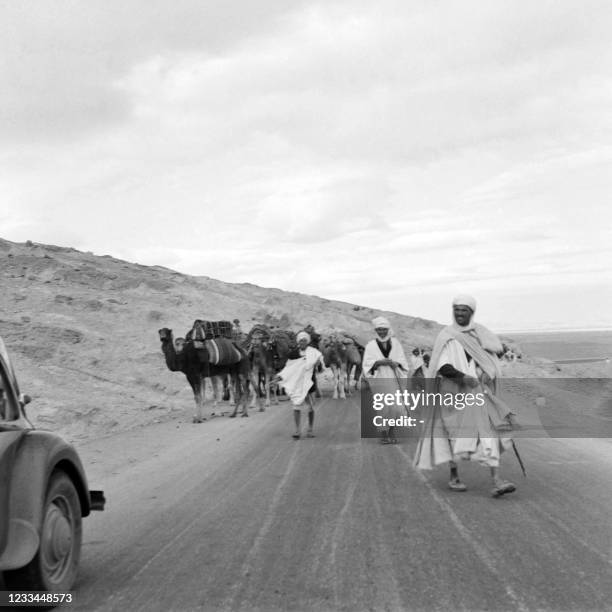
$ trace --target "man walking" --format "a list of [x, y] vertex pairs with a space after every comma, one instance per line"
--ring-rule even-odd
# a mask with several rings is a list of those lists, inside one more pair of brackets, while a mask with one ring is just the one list
[[308, 415], [308, 424], [306, 437], [313, 438], [314, 414], [314, 404], [311, 393], [314, 389], [313, 376], [314, 369], [322, 360], [322, 355], [320, 351], [309, 345], [311, 341], [310, 335], [306, 331], [302, 331], [297, 334], [298, 347], [296, 352], [290, 355], [286, 365], [276, 378], [285, 389], [291, 400], [294, 411], [295, 431], [292, 437], [297, 440], [301, 438], [301, 415], [304, 410]]
[[455, 400], [451, 406], [437, 402], [430, 410], [415, 456], [415, 465], [422, 469], [431, 469], [437, 464], [448, 462], [450, 466], [450, 489], [457, 491], [465, 491], [467, 487], [460, 479], [456, 462], [457, 458], [474, 460], [490, 468], [492, 483], [492, 494], [496, 497], [515, 491], [516, 485], [500, 478], [499, 471], [501, 453], [512, 444], [511, 438], [501, 438], [501, 433], [512, 428], [512, 413], [498, 395], [498, 379], [500, 375], [498, 356], [504, 351], [501, 342], [489, 329], [473, 321], [477, 303], [472, 296], [460, 295], [453, 300], [453, 324], [442, 329], [435, 342], [429, 366], [431, 391], [444, 395], [451, 394], [456, 400], [465, 398], [467, 394], [477, 394], [477, 401], [468, 406]]

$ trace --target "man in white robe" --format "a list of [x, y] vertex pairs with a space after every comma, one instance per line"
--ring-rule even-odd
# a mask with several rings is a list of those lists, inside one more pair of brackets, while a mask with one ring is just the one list
[[498, 496], [515, 491], [515, 485], [499, 478], [500, 453], [511, 444], [511, 439], [501, 437], [500, 433], [512, 429], [512, 413], [498, 396], [498, 380], [500, 373], [498, 357], [503, 351], [502, 345], [497, 336], [483, 326], [473, 322], [476, 303], [472, 296], [461, 295], [453, 299], [453, 313], [454, 323], [441, 331], [435, 342], [429, 368], [432, 378], [429, 385], [431, 391], [444, 394], [449, 393], [456, 395], [468, 393], [479, 394], [484, 399], [474, 405], [461, 407], [437, 405], [432, 408], [417, 447], [414, 464], [421, 469], [431, 469], [437, 464], [449, 462], [451, 475], [449, 486], [454, 491], [465, 491], [467, 487], [459, 478], [456, 458], [476, 460], [490, 468], [493, 485], [492, 494]]
[[306, 437], [313, 438], [314, 412], [314, 403], [311, 393], [314, 389], [313, 376], [314, 368], [322, 362], [322, 353], [315, 348], [309, 345], [311, 340], [309, 333], [302, 331], [297, 334], [298, 349], [294, 354], [290, 354], [286, 365], [276, 378], [284, 388], [292, 403], [294, 411], [295, 431], [292, 437], [297, 440], [301, 438], [301, 412], [306, 409], [308, 416], [308, 425]]
[[[398, 389], [402, 392], [407, 390], [409, 366], [402, 347], [397, 338], [393, 337], [390, 322], [384, 317], [377, 317], [372, 321], [378, 338], [369, 341], [365, 348], [362, 364], [363, 375], [373, 393], [395, 393]], [[404, 416], [406, 408], [398, 404], [389, 406], [385, 405], [380, 415], [384, 419], [394, 419]], [[396, 442], [393, 427], [383, 426], [377, 428], [381, 434], [381, 443], [387, 444]]]

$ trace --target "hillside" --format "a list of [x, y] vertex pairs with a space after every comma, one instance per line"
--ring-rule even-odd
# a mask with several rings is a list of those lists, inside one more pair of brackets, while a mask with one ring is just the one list
[[435, 322], [308, 295], [245, 284], [232, 284], [206, 277], [194, 277], [156, 266], [145, 266], [69, 248], [33, 243], [15, 243], [0, 239], [0, 250], [2, 290], [0, 294], [0, 331], [14, 360], [23, 391], [34, 397], [27, 413], [36, 426], [58, 430], [72, 439], [102, 435], [121, 429], [170, 418], [181, 420], [191, 413], [193, 397], [184, 375], [167, 371], [162, 355], [157, 330], [162, 327], [172, 328], [177, 335], [184, 335], [195, 319], [240, 319], [243, 330], [248, 331], [254, 323], [267, 323], [298, 331], [310, 322], [318, 330], [345, 330], [364, 341], [372, 336], [371, 319], [378, 314], [387, 315], [406, 350], [416, 345], [430, 346], [440, 326]]

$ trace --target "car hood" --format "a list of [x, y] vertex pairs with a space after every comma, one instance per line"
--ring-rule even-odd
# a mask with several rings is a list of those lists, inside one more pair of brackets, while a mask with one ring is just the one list
[[0, 432], [0, 554], [5, 547], [8, 525], [9, 503], [9, 496], [11, 485], [11, 476], [17, 449], [21, 440], [27, 433], [22, 430], [17, 431], [8, 431]]

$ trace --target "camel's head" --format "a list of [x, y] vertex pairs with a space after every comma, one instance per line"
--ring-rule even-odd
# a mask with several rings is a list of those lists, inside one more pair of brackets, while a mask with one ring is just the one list
[[253, 346], [260, 346], [267, 347], [268, 342], [264, 333], [259, 331], [257, 331], [252, 334], [251, 341]]
[[332, 333], [325, 337], [324, 337], [322, 341], [323, 351], [329, 354], [336, 354], [342, 357], [346, 352], [347, 348], [343, 341], [343, 338], [337, 334], [332, 332]]
[[172, 338], [172, 330], [168, 328], [162, 328], [158, 330], [158, 332], [159, 336], [162, 343], [169, 342]]

